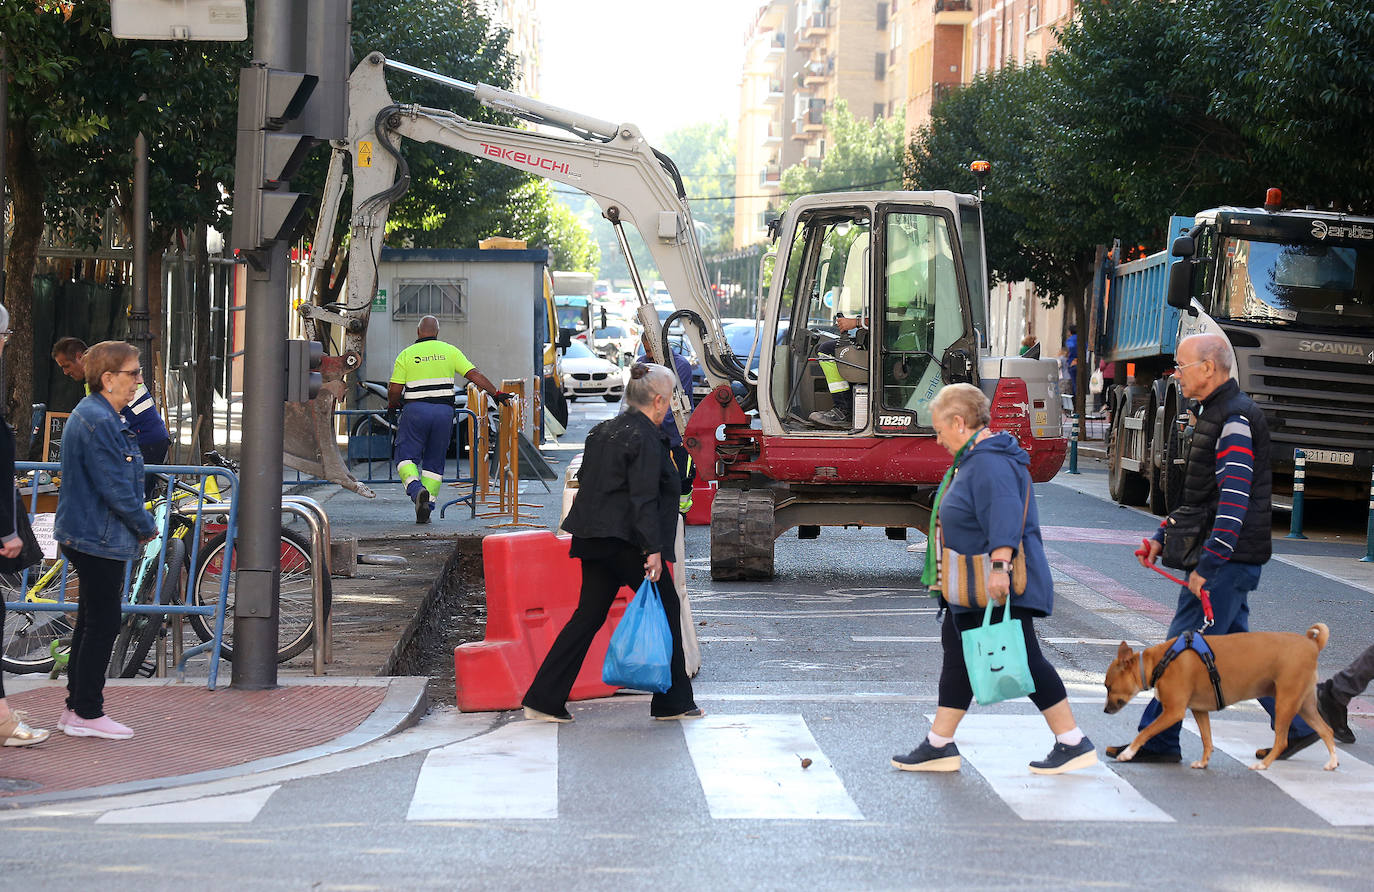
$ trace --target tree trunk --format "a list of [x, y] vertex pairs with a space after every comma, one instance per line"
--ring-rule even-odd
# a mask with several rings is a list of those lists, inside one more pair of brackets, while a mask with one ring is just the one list
[[1092, 376], [1087, 367], [1087, 345], [1090, 335], [1088, 327], [1087, 302], [1087, 293], [1092, 281], [1092, 268], [1091, 261], [1075, 263], [1075, 271], [1066, 298], [1071, 309], [1078, 334], [1076, 341], [1076, 373], [1074, 403], [1075, 414], [1082, 418], [1085, 414], [1088, 379]]
[[33, 155], [26, 123], [12, 118], [9, 123], [7, 182], [12, 195], [14, 223], [8, 246], [5, 305], [10, 314], [10, 327], [14, 334], [7, 341], [4, 356], [8, 381], [5, 413], [21, 433], [18, 439], [17, 457], [28, 457], [25, 447], [28, 443], [33, 385], [33, 279], [44, 222], [43, 207], [44, 185], [42, 172]]

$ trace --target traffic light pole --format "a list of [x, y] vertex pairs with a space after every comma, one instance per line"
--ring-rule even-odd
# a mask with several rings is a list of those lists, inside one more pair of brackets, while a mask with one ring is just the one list
[[[234, 608], [234, 648], [231, 683], [236, 689], [257, 690], [277, 686], [276, 651], [280, 578], [280, 520], [283, 454], [286, 347], [289, 295], [289, 245], [279, 241], [251, 253], [245, 316], [244, 411], [242, 419], [242, 463]], [[292, 20], [289, 0], [257, 0], [254, 22], [255, 59], [270, 68], [293, 69]]]

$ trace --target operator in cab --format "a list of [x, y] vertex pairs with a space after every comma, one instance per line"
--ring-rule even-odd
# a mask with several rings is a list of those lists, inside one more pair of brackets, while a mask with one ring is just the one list
[[[130, 402], [121, 409], [120, 413], [134, 433], [145, 465], [163, 464], [171, 444], [168, 429], [147, 387], [140, 381]], [[50, 353], [64, 374], [83, 384], [89, 396], [84, 359], [87, 349], [86, 343], [78, 338], [69, 336], [58, 339]], [[145, 498], [151, 498], [159, 479], [155, 474], [145, 477]]]
[[512, 394], [500, 391], [455, 346], [438, 340], [439, 324], [436, 316], [426, 315], [418, 322], [416, 342], [401, 352], [395, 361], [388, 389], [388, 408], [393, 411], [404, 407], [399, 419], [394, 451], [399, 476], [415, 506], [416, 524], [430, 523], [430, 515], [441, 485], [454, 417], [455, 377], [465, 377], [503, 405], [513, 398]]
[[[841, 364], [860, 372], [863, 379], [867, 379], [867, 353], [869, 337], [869, 320], [867, 315], [848, 317], [838, 312], [834, 320], [838, 335], [817, 348], [817, 359], [832, 399], [832, 409], [810, 413], [809, 420], [814, 424], [826, 428], [847, 430], [852, 429], [854, 396], [850, 382], [841, 369]], [[848, 356], [852, 351], [856, 355]]]

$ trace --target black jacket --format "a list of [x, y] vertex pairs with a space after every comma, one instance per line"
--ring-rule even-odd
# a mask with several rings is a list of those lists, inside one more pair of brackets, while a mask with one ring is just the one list
[[1216, 481], [1216, 446], [1225, 422], [1234, 415], [1243, 415], [1250, 425], [1253, 453], [1253, 475], [1248, 506], [1230, 562], [1245, 564], [1265, 564], [1272, 556], [1272, 506], [1271, 453], [1269, 429], [1262, 411], [1238, 386], [1234, 379], [1228, 379], [1203, 401], [1194, 429], [1187, 458], [1184, 503], [1208, 507], [1214, 516], [1220, 496]]
[[613, 538], [626, 541], [648, 554], [659, 552], [668, 560], [674, 555], [681, 481], [672, 463], [666, 439], [659, 427], [640, 411], [630, 410], [595, 426], [586, 437], [582, 463], [578, 473], [579, 491], [562, 526], [576, 538], [591, 539]]

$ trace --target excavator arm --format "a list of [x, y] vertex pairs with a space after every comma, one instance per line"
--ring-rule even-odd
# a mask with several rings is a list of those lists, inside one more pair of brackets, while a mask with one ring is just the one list
[[[634, 125], [597, 120], [487, 85], [472, 85], [393, 61], [374, 51], [360, 63], [349, 78], [349, 142], [336, 148], [336, 161], [346, 152], [351, 155], [353, 200], [347, 300], [342, 307], [301, 306], [309, 327], [317, 322], [342, 326], [344, 353], [326, 366], [324, 377], [330, 398], [342, 399], [342, 378], [359, 366], [378, 278], [378, 264], [391, 205], [408, 189], [409, 176], [400, 138], [441, 145], [578, 188], [594, 198], [614, 227], [638, 294], [640, 320], [650, 335], [654, 360], [672, 367], [663, 328], [630, 254], [626, 224], [636, 228], [652, 255], [691, 342], [713, 387], [739, 380], [749, 389], [755, 382], [728, 348], [712, 299], [682, 182], [671, 159], [652, 148]], [[470, 94], [486, 105], [537, 123], [562, 129], [566, 136], [468, 120], [454, 112], [394, 102], [384, 80], [387, 68], [428, 79]], [[337, 207], [344, 179], [342, 162], [332, 165], [323, 208]], [[682, 431], [691, 412], [687, 394], [677, 391], [673, 412]], [[326, 460], [325, 476], [351, 487]], [[319, 232], [326, 238], [334, 223], [322, 212]], [[323, 443], [319, 408], [309, 420]]]

